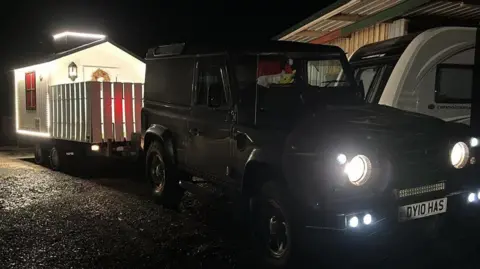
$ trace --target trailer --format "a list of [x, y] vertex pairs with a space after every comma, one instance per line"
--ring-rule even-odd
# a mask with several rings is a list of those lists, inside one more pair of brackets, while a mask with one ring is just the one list
[[57, 39], [68, 38], [78, 40], [86, 39], [83, 44], [55, 54], [37, 64], [15, 69], [15, 119], [16, 131], [19, 139], [35, 145], [35, 161], [40, 164], [47, 163], [55, 170], [60, 170], [70, 158], [89, 156], [126, 157], [139, 156], [141, 139], [141, 110], [143, 106], [143, 88], [145, 77], [145, 65], [144, 61], [113, 42], [102, 36], [73, 33], [67, 33], [62, 36], [56, 35]]
[[472, 84], [476, 38], [476, 28], [470, 27], [438, 27], [426, 31], [367, 45], [357, 50], [350, 59], [357, 81], [363, 83], [366, 99], [369, 103], [376, 103], [440, 118], [447, 121], [470, 124]]

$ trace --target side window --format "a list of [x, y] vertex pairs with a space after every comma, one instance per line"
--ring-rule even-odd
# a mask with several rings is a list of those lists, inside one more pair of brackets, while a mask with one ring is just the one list
[[435, 84], [435, 102], [440, 103], [471, 103], [471, 94], [473, 75], [473, 65], [447, 64], [439, 64], [437, 66]]
[[215, 63], [207, 60], [200, 59], [198, 63], [198, 71], [196, 88], [195, 105], [203, 105], [211, 107], [220, 107], [228, 105], [227, 98], [226, 89], [224, 81], [225, 77], [225, 66], [216, 62]]
[[25, 73], [25, 79], [26, 109], [29, 110], [36, 110], [36, 77], [35, 72], [28, 72], [30, 73]]
[[375, 77], [378, 71], [378, 67], [374, 66], [376, 67], [371, 67], [358, 69], [355, 75], [355, 79], [359, 82], [362, 80], [365, 93], [365, 96], [367, 96], [370, 88]]

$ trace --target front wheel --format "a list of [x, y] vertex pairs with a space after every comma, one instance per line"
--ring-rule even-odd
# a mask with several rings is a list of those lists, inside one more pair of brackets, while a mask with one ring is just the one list
[[274, 182], [268, 182], [263, 185], [259, 194], [253, 198], [253, 236], [254, 246], [260, 256], [260, 261], [264, 267], [277, 269], [290, 268], [294, 262], [295, 254], [295, 249], [297, 238], [297, 223], [294, 223], [292, 215], [291, 205], [288, 198], [288, 193], [281, 183]]
[[179, 186], [179, 180], [184, 179], [180, 176], [181, 174], [170, 160], [164, 157], [164, 149], [161, 143], [157, 141], [153, 141], [149, 147], [146, 156], [146, 176], [152, 187], [154, 197], [157, 202], [168, 208], [177, 209], [185, 190]]

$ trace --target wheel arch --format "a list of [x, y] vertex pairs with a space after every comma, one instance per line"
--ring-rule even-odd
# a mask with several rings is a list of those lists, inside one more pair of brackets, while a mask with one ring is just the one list
[[174, 148], [174, 141], [172, 132], [165, 126], [161, 125], [154, 124], [147, 129], [145, 133], [144, 140], [144, 151], [147, 152], [150, 145], [153, 141], [159, 141], [163, 145], [165, 152], [171, 160], [172, 162], [176, 162], [176, 156]]
[[263, 184], [269, 181], [277, 181], [285, 183], [285, 180], [282, 172], [280, 158], [281, 154], [278, 154], [278, 152], [270, 152], [262, 150], [256, 149], [251, 153], [249, 158], [245, 166], [242, 181], [242, 195], [247, 197], [251, 197], [257, 193], [261, 188]]

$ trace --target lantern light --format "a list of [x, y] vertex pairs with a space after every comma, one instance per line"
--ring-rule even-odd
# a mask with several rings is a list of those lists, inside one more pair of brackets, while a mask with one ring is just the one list
[[77, 65], [73, 62], [71, 62], [68, 67], [68, 76], [72, 81], [76, 81], [75, 80], [78, 76], [78, 70]]

